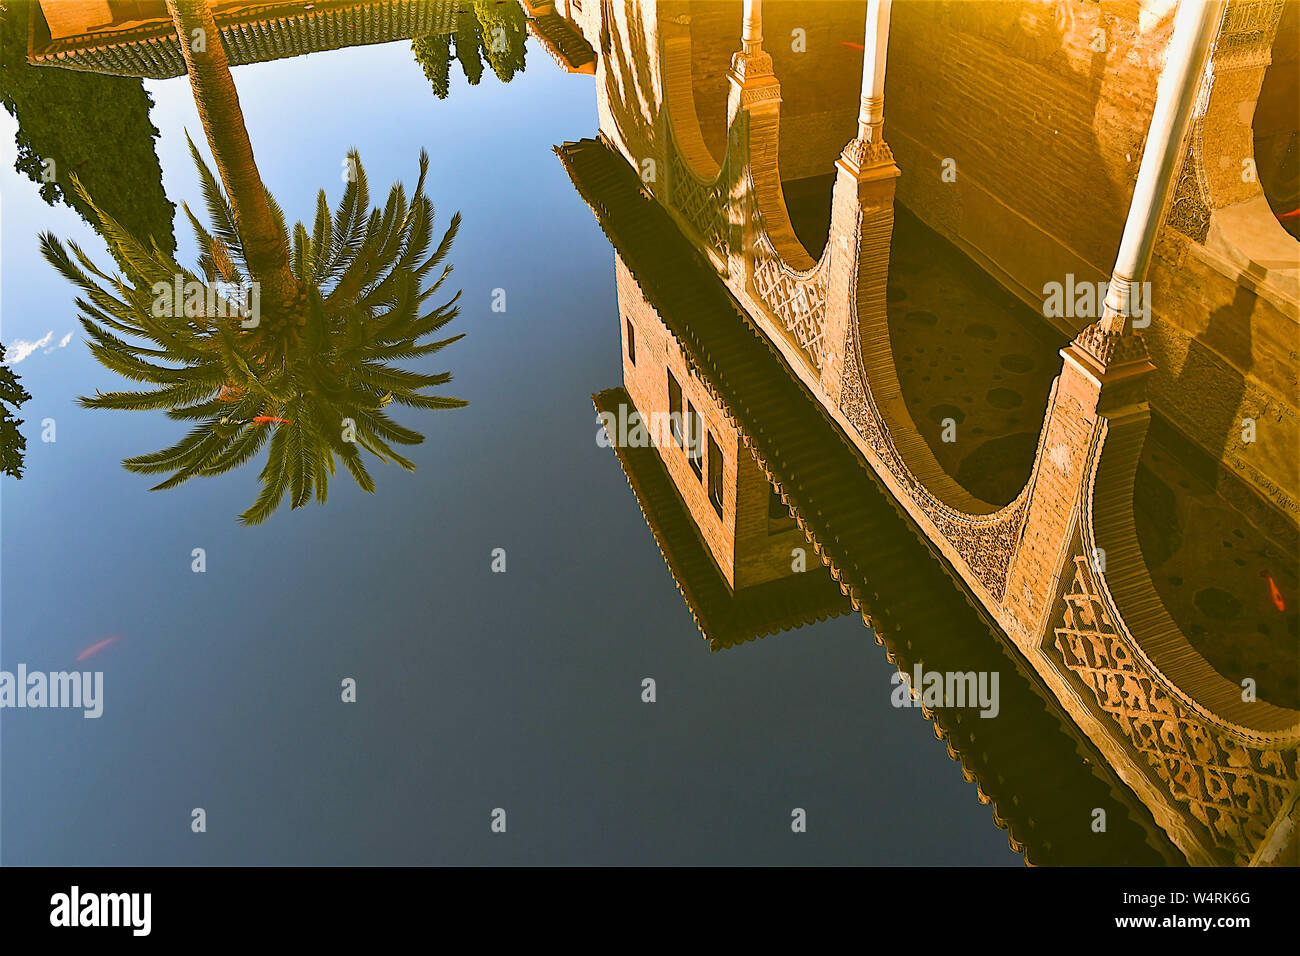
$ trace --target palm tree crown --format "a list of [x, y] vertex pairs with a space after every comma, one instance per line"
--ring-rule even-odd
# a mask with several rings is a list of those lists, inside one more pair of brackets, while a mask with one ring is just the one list
[[[360, 450], [411, 471], [416, 466], [392, 447], [422, 443], [424, 436], [395, 422], [384, 410], [390, 402], [425, 409], [462, 407], [466, 401], [424, 391], [450, 382], [451, 373], [425, 374], [390, 364], [433, 354], [463, 335], [420, 343], [445, 327], [458, 313], [459, 292], [440, 304], [429, 304], [452, 270], [448, 263], [428, 286], [425, 281], [447, 256], [461, 221], [457, 212], [432, 253], [434, 208], [423, 192], [429, 157], [421, 153], [419, 180], [409, 201], [400, 182], [391, 187], [385, 207], [371, 209], [366, 173], [355, 150], [349, 154], [350, 180], [333, 215], [321, 189], [311, 233], [300, 221], [289, 234], [282, 212], [268, 191], [267, 197], [297, 289], [263, 302], [259, 317], [228, 308], [234, 287], [257, 280], [246, 259], [231, 202], [191, 141], [210, 221], [208, 228], [185, 206], [201, 252], [195, 271], [183, 268], [154, 242], [147, 246], [98, 207], [79, 182], [75, 187], [100, 218], [100, 231], [126, 275], [106, 275], [72, 241], [65, 245], [47, 232], [40, 237], [44, 256], [84, 294], [76, 300], [91, 351], [102, 364], [130, 379], [158, 386], [150, 390], [100, 392], [80, 400], [83, 407], [137, 410], [164, 409], [170, 418], [196, 424], [169, 448], [123, 460], [126, 469], [143, 474], [169, 474], [154, 490], [171, 488], [195, 476], [219, 475], [246, 463], [269, 443], [258, 498], [240, 517], [246, 526], [264, 522], [288, 494], [293, 508], [325, 499], [338, 456], [363, 490], [375, 491]], [[184, 296], [184, 314], [174, 314], [170, 287], [200, 292]]]

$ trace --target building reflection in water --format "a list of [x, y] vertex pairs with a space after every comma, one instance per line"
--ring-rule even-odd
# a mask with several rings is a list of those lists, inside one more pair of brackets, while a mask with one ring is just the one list
[[[1220, 264], [1210, 292], [1190, 299], [1191, 261], [1225, 239], [1186, 220], [1185, 180], [1218, 144], [1192, 115], [1211, 70], [1247, 70], [1258, 95], [1282, 5], [1241, 3], [1142, 14], [1149, 29], [1124, 62], [1096, 59], [1102, 87], [1131, 87], [1141, 104], [1119, 119], [1152, 162], [1116, 170], [1109, 186], [1090, 189], [1087, 172], [1057, 172], [1099, 205], [1091, 215], [995, 208], [1022, 202], [974, 159], [959, 190], [937, 159], [972, 144], [940, 140], [929, 115], [885, 110], [885, 65], [908, 103], [923, 79], [937, 109], [964, 96], [961, 78], [914, 70], [921, 33], [945, 29], [982, 36], [1003, 19], [1025, 32], [1013, 56], [1057, 65], [1073, 83], [1073, 44], [1087, 23], [1045, 24], [1022, 4], [906, 5], [890, 25], [891, 3], [607, 3], [534, 7], [553, 38], [567, 29], [593, 46], [600, 136], [559, 146], [560, 158], [615, 247], [625, 385], [594, 397], [607, 424], [629, 414], [679, 417], [681, 428], [658, 446], [614, 448], [686, 601], [714, 649], [834, 613], [843, 606], [826, 599], [822, 563], [902, 671], [1001, 672], [1003, 705], [996, 719], [950, 705], [925, 710], [1029, 862], [1277, 863], [1293, 856], [1300, 710], [1296, 698], [1294, 471], [1284, 429], [1252, 460], [1184, 422], [1202, 396], [1189, 383], [1189, 365], [1250, 353], [1266, 297], [1271, 336], [1295, 325], [1294, 250], [1260, 193], [1209, 196], [1201, 213], [1230, 231], [1247, 214], [1272, 248], [1262, 279]], [[1096, 284], [1114, 267], [1109, 287], [1065, 317], [1046, 309], [1031, 283], [1046, 275]], [[1238, 543], [1231, 572], [1199, 559], [1189, 516]], [[1273, 383], [1238, 360], [1239, 391], [1218, 390], [1232, 417]], [[1077, 146], [1111, 163], [1118, 133], [1104, 129]], [[1155, 68], [1132, 69], [1137, 53], [1158, 48], [1169, 64], [1157, 97]], [[1015, 231], [1029, 227], [1050, 238], [1048, 252], [1027, 257]], [[1152, 301], [1113, 293], [1148, 277], [1166, 292]], [[818, 556], [803, 586], [787, 559], [805, 546]], [[801, 60], [786, 49], [799, 32], [827, 58]], [[1235, 313], [1238, 332], [1196, 335], [1196, 310], [1216, 329]], [[1051, 254], [1052, 243], [1086, 245], [1089, 261]], [[952, 202], [989, 212], [982, 222], [952, 215]], [[770, 485], [783, 507], [761, 507]], [[964, 64], [978, 78], [1000, 66]], [[1221, 83], [1221, 99], [1248, 95]], [[1104, 835], [1093, 811], [1107, 806]]]
[[[615, 247], [624, 383], [594, 396], [630, 485], [690, 609], [714, 650], [856, 609], [902, 672], [1000, 675], [997, 716], [943, 703], [923, 707], [939, 736], [1029, 863], [1296, 863], [1300, 684], [1296, 629], [1300, 419], [1295, 390], [1300, 321], [1300, 257], [1295, 239], [1294, 70], [1296, 3], [1262, 0], [1132, 4], [1118, 12], [1087, 1], [962, 3], [523, 0], [527, 30], [563, 69], [595, 87], [600, 136], [559, 146], [559, 158]], [[467, 24], [461, 3], [357, 2], [273, 5], [212, 2], [215, 26], [235, 65], [345, 46], [417, 37], [420, 62], [438, 94]], [[33, 5], [28, 64], [139, 77], [179, 77], [188, 67], [162, 2]], [[631, 415], [676, 422], [655, 445], [624, 441]], [[1104, 293], [1045, 308], [1051, 283], [1082, 289], [1110, 279]], [[510, 4], [507, 50], [522, 58], [522, 23]], [[312, 489], [306, 474], [293, 481], [295, 503]], [[487, 58], [503, 79], [516, 64]]]
[[[740, 429], [642, 295], [621, 259], [616, 261], [616, 276], [623, 327], [624, 389], [601, 392], [596, 398], [610, 445], [614, 448], [667, 563], [698, 624], [714, 650], [848, 612], [849, 605], [751, 452]], [[653, 442], [643, 442], [635, 428], [640, 422]]]

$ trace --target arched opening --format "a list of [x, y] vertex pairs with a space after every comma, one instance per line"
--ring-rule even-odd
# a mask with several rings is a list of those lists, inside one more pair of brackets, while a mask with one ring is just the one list
[[[1295, 547], [1278, 547], [1230, 498], [1210, 486], [1215, 464], [1207, 455], [1199, 468], [1161, 433], [1158, 420], [1129, 416], [1109, 420], [1089, 497], [1092, 535], [1085, 534], [1085, 547], [1096, 548], [1089, 557], [1129, 634], [1167, 681], [1217, 720], [1293, 739], [1298, 729], [1295, 626], [1285, 638], [1287, 612], [1276, 607], [1272, 619], [1259, 616], [1263, 605], [1284, 604], [1294, 617], [1294, 590], [1278, 572]], [[1277, 629], [1256, 629], [1265, 620]]]
[[689, 32], [691, 44], [691, 80], [696, 113], [704, 143], [715, 160], [721, 162], [727, 151], [727, 103], [729, 87], [727, 76], [733, 53], [740, 48], [743, 12], [743, 0], [711, 0], [689, 4]]
[[1021, 492], [1033, 469], [1038, 440], [1053, 380], [1060, 370], [1064, 337], [945, 239], [896, 202], [886, 299], [891, 350], [907, 412], [943, 471], [973, 496], [994, 505], [1007, 505]]
[[1300, 132], [1296, 129], [1300, 123], [1300, 3], [1291, 2], [1285, 4], [1271, 51], [1271, 64], [1265, 73], [1253, 121], [1255, 160], [1260, 186], [1273, 213], [1293, 237], [1300, 238]]
[[782, 95], [778, 168], [790, 222], [796, 237], [814, 260], [821, 258], [829, 232], [836, 160], [845, 145], [855, 136], [863, 53], [862, 43], [866, 9], [865, 0], [846, 1], [768, 0], [763, 4], [764, 48], [771, 56]]
[[1216, 672], [1239, 686], [1249, 677], [1260, 700], [1282, 707], [1300, 709], [1300, 577], [1296, 564], [1297, 533], [1295, 527], [1204, 450], [1158, 416], [1153, 416], [1136, 470], [1133, 492], [1136, 537], [1154, 590], [1183, 635]]

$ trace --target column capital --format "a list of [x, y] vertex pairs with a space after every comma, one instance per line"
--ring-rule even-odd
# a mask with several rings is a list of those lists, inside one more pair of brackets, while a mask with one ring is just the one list
[[887, 178], [895, 178], [900, 175], [900, 171], [894, 160], [892, 151], [884, 141], [869, 141], [856, 137], [846, 145], [837, 164], [842, 169], [861, 182]]
[[[771, 55], [762, 49], [762, 0], [745, 0], [742, 24], [742, 49], [733, 54], [729, 74], [732, 83], [744, 92], [777, 85]], [[769, 94], [759, 97], [763, 99], [772, 98]]]
[[1060, 352], [1065, 362], [1063, 373], [1077, 373], [1090, 384], [1083, 387], [1094, 396], [1095, 406], [1099, 412], [1112, 412], [1119, 408], [1141, 405], [1146, 399], [1146, 382], [1149, 374], [1155, 370], [1142, 337], [1136, 330], [1118, 331], [1107, 328], [1102, 319], [1084, 328], [1069, 345]]
[[1086, 326], [1074, 339], [1072, 345], [1084, 350], [1103, 372], [1123, 366], [1138, 364], [1150, 365], [1148, 350], [1140, 333], [1132, 329], [1122, 331], [1107, 327], [1103, 319]]
[[752, 52], [740, 51], [733, 53], [729, 74], [732, 80], [742, 87], [747, 87], [762, 83], [777, 83], [774, 73], [773, 63], [771, 55], [760, 49]]
[[761, 51], [755, 54], [737, 53], [733, 55], [732, 65], [728, 75], [731, 86], [729, 97], [729, 120], [733, 119], [738, 111], [751, 109], [762, 104], [770, 104], [778, 106], [781, 100], [781, 86], [772, 69], [771, 56]]

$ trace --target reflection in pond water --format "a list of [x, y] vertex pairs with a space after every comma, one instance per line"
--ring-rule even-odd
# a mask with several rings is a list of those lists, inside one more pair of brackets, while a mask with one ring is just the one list
[[178, 34], [208, 36], [208, 44], [183, 47], [195, 99], [224, 191], [191, 142], [211, 223], [206, 228], [185, 204], [201, 255], [197, 273], [183, 267], [148, 235], [134, 235], [108, 212], [74, 175], [76, 193], [90, 210], [124, 275], [111, 277], [95, 266], [81, 249], [43, 235], [44, 256], [86, 296], [78, 301], [92, 352], [104, 366], [127, 377], [159, 386], [151, 391], [113, 391], [82, 399], [85, 407], [130, 410], [165, 409], [174, 420], [196, 423], [170, 448], [124, 460], [127, 469], [144, 474], [171, 474], [153, 490], [172, 488], [195, 476], [217, 476], [249, 462], [268, 445], [260, 496], [240, 517], [244, 524], [262, 524], [288, 495], [294, 508], [326, 499], [337, 456], [364, 491], [375, 490], [360, 450], [413, 471], [416, 466], [389, 444], [416, 445], [424, 436], [395, 422], [384, 409], [390, 402], [429, 410], [461, 407], [465, 401], [422, 391], [449, 382], [451, 373], [417, 373], [391, 363], [431, 355], [462, 336], [423, 342], [456, 317], [455, 299], [434, 306], [431, 301], [452, 271], [448, 264], [432, 283], [425, 283], [447, 256], [461, 221], [457, 213], [433, 251], [433, 202], [423, 193], [429, 158], [422, 155], [419, 178], [409, 199], [400, 183], [393, 186], [383, 209], [371, 208], [367, 177], [355, 150], [345, 160], [346, 189], [333, 214], [321, 189], [311, 233], [300, 221], [289, 231], [279, 207], [261, 182], [220, 35], [205, 3], [172, 5]]
[[[1000, 674], [997, 714], [926, 700], [926, 715], [1009, 836], [1010, 845], [1034, 864], [1159, 865], [1177, 853], [1095, 754], [1080, 758], [1078, 737], [1064, 714], [1012, 665], [994, 627], [973, 608], [806, 392], [748, 326], [741, 310], [667, 215], [647, 202], [632, 171], [601, 142], [588, 140], [561, 147], [560, 157], [617, 250], [616, 278], [623, 329], [625, 387], [596, 395], [607, 433], [667, 562], [705, 637], [716, 650], [845, 611], [851, 600], [902, 673]], [[655, 413], [698, 416], [699, 426], [683, 428], [682, 439], [646, 449], [616, 439], [611, 423], [655, 419]], [[770, 521], [767, 489], [771, 483], [800, 526]], [[1104, 808], [1110, 823], [1104, 835], [1076, 825], [1095, 808]], [[824, 562], [849, 597], [826, 592]], [[716, 462], [719, 508], [710, 499]], [[697, 447], [704, 464], [698, 471], [689, 462]]]
[[4, 363], [4, 346], [0, 343], [0, 473], [20, 480], [23, 472], [26, 440], [20, 430], [23, 420], [16, 417], [13, 413], [31, 398], [13, 369]]
[[[259, 499], [240, 515], [245, 525], [264, 522], [288, 494], [293, 508], [326, 499], [337, 456], [364, 491], [375, 490], [360, 450], [413, 471], [416, 466], [388, 444], [414, 445], [424, 437], [394, 421], [384, 409], [390, 402], [423, 409], [461, 408], [465, 401], [422, 391], [449, 382], [451, 373], [417, 373], [391, 363], [431, 355], [462, 336], [424, 342], [456, 317], [455, 299], [429, 307], [450, 272], [449, 264], [427, 287], [425, 281], [448, 254], [461, 220], [456, 215], [433, 252], [433, 207], [423, 190], [429, 159], [422, 155], [420, 176], [409, 202], [401, 185], [394, 185], [384, 210], [370, 208], [367, 178], [358, 153], [348, 155], [352, 179], [332, 216], [322, 190], [312, 233], [298, 222], [291, 237], [279, 222], [273, 242], [262, 246], [260, 262], [251, 262], [235, 210], [247, 207], [229, 200], [192, 144], [212, 220], [210, 232], [186, 206], [202, 255], [198, 275], [127, 232], [83, 192], [126, 275], [120, 278], [101, 272], [75, 244], [69, 253], [52, 235], [42, 237], [45, 257], [83, 293], [81, 322], [93, 354], [108, 370], [158, 386], [155, 390], [99, 392], [81, 401], [86, 408], [166, 411], [175, 420], [195, 423], [183, 438], [161, 451], [125, 459], [126, 469], [142, 474], [171, 474], [153, 490], [172, 488], [193, 477], [219, 475], [248, 463], [269, 444]], [[256, 290], [264, 274], [290, 265], [293, 280], [241, 297], [246, 282]]]
[[[1203, 400], [1196, 390], [1162, 376], [1158, 361], [1187, 336], [1175, 314], [1208, 316], [1212, 333], [1192, 346], [1189, 364], [1214, 351], [1249, 370], [1252, 333], [1226, 333], [1225, 316], [1250, 314], [1242, 278], [1229, 269], [1217, 279], [1234, 304], [1213, 309], [1166, 294], [1156, 326], [1138, 296], [1113, 293], [1170, 267], [1151, 254], [1212, 35], [1267, 47], [1281, 7], [1265, 33], [1191, 4], [1164, 20], [1172, 52], [1147, 136], [1143, 163], [1116, 254], [1088, 230], [1006, 190], [998, 177], [1042, 175], [1027, 156], [1000, 157], [995, 176], [966, 139], [944, 140], [944, 122], [970, 123], [983, 115], [962, 85], [914, 59], [947, 9], [905, 4], [891, 26], [889, 3], [803, 5], [749, 2], [740, 4], [660, 4], [652, 14], [615, 3], [575, 22], [607, 54], [597, 69], [601, 139], [565, 144], [560, 157], [620, 254], [619, 279], [645, 292], [646, 304], [624, 304], [625, 393], [601, 392], [597, 407], [683, 416], [694, 467], [683, 468], [670, 442], [659, 451], [681, 504], [663, 505], [644, 453], [619, 452], [643, 508], [674, 515], [684, 506], [723, 576], [741, 569], [746, 533], [740, 504], [728, 511], [727, 475], [743, 500], [747, 459], [732, 452], [738, 430], [848, 597], [900, 663], [944, 655], [940, 630], [961, 634], [971, 655], [989, 624], [996, 643], [1048, 685], [1067, 713], [1060, 726], [1089, 728], [1090, 765], [1119, 775], [1140, 797], [1132, 821], [1159, 821], [1150, 845], [1200, 863], [1274, 858], [1278, 828], [1293, 814], [1300, 712], [1295, 604], [1294, 499], [1264, 478], [1248, 491], [1220, 434], [1249, 384], [1231, 384], [1211, 434], [1180, 436], [1167, 425]], [[980, 614], [965, 622], [925, 620], [942, 602], [919, 570], [891, 589], [892, 566], [872, 567], [857, 550], [903, 547], [903, 527], [890, 533], [855, 512], [867, 495], [838, 487], [832, 464], [843, 443], [855, 451]], [[1113, 259], [1112, 293], [1072, 300], [1065, 314], [1024, 287], [1030, 280], [1073, 289], [1073, 270], [1016, 248], [1017, 231], [1027, 243], [1042, 236]], [[1020, 17], [1010, 4], [964, 5], [943, 30], [987, 36], [998, 22], [1022, 31], [1013, 54], [1038, 63], [1078, 25]], [[1120, 861], [1115, 846], [1048, 833], [1049, 812], [1035, 805], [1037, 833], [1016, 825], [976, 768], [968, 767], [1029, 859]], [[1178, 540], [1185, 509], [1222, 528], [1252, 610], [1222, 586], [1224, 573], [1200, 559], [1206, 548]], [[1152, 505], [1153, 470], [1200, 470], [1205, 462], [1229, 495], [1188, 494], [1162, 510]], [[1295, 312], [1295, 247], [1265, 213], [1275, 256], [1270, 274], [1279, 330]], [[840, 96], [858, 77], [800, 56], [807, 43], [840, 43], [851, 29], [865, 29], [859, 99]], [[1041, 192], [1086, 187], [1104, 210], [1124, 205], [1113, 184], [1094, 184], [1068, 170]], [[937, 732], [964, 763], [974, 737], [953, 736], [951, 700], [933, 709]], [[885, 54], [905, 104], [924, 86], [928, 103], [885, 116]], [[755, 335], [781, 357], [764, 372], [739, 361]], [[711, 645], [726, 647], [699, 608], [703, 591], [677, 579]], [[832, 429], [819, 446], [814, 418], [794, 428], [795, 405], [818, 407]], [[1282, 455], [1257, 466], [1294, 489], [1294, 459]], [[1111, 162], [1116, 145], [1082, 130], [1074, 142]], [[672, 521], [646, 514], [671, 567], [682, 548], [664, 548]], [[1075, 63], [1058, 56], [1056, 81], [1073, 95]], [[1070, 773], [1040, 760], [1037, 785]], [[710, 395], [691, 404], [682, 375]], [[1015, 774], [1014, 759], [995, 770], [1002, 785]], [[981, 725], [976, 737], [997, 738], [998, 724]], [[724, 490], [710, 509], [715, 471]], [[1070, 802], [1061, 794], [1046, 801], [1058, 812]], [[1033, 784], [1015, 792], [1022, 810]], [[769, 630], [788, 618], [773, 608]], [[970, 252], [982, 270], [943, 241]]]
[[508, 82], [526, 66], [525, 19], [522, 9], [514, 3], [499, 4], [491, 0], [478, 0], [473, 5], [459, 8], [455, 15], [455, 30], [454, 34], [434, 33], [419, 36], [412, 40], [412, 50], [438, 98], [443, 100], [449, 95], [451, 62], [455, 60], [470, 86], [478, 85], [483, 75], [485, 61], [502, 82]]
[[[444, 419], [448, 456], [481, 525], [452, 552], [491, 553], [489, 577], [429, 588], [420, 544], [383, 569], [438, 604], [463, 602], [462, 629], [516, 605], [520, 592], [501, 587], [510, 537], [536, 525], [533, 553], [510, 552], [510, 576], [539, 586], [528, 633], [615, 631], [608, 665], [619, 672], [681, 653], [641, 634], [641, 616], [690, 613], [711, 650], [709, 678], [752, 674], [785, 653], [807, 682], [828, 642], [860, 613], [891, 672], [866, 694], [920, 709], [1017, 853], [1032, 864], [1266, 864], [1294, 857], [1300, 751], [1300, 649], [1297, 645], [1295, 329], [1299, 267], [1282, 208], [1291, 203], [1277, 73], [1266, 81], [1268, 51], [1294, 18], [1294, 3], [1142, 4], [1122, 13], [1064, 0], [1054, 18], [1019, 0], [960, 4], [728, 0], [316, 3], [270, 25], [262, 5], [175, 0], [110, 8], [107, 25], [55, 4], [6, 4], [5, 50], [6, 106], [18, 120], [19, 170], [94, 223], [117, 269], [100, 268], [78, 244], [43, 235], [42, 253], [74, 286], [90, 353], [105, 367], [153, 390], [96, 392], [85, 407], [162, 411], [191, 430], [168, 448], [124, 460], [129, 471], [165, 476], [157, 489], [234, 470], [265, 452], [259, 496], [242, 521], [264, 523], [282, 501], [324, 500], [339, 457], [363, 490], [375, 490], [361, 453], [414, 469], [398, 450], [424, 438], [398, 413], [466, 405], [437, 391], [451, 376], [419, 364], [462, 336], [442, 332], [464, 304], [446, 286], [452, 242], [477, 277], [467, 297], [496, 327], [476, 355], [475, 410]], [[595, 100], [595, 113], [536, 112], [561, 168], [496, 137], [481, 98], [477, 127], [439, 178], [425, 155], [411, 193], [399, 182], [374, 210], [357, 151], [346, 153], [342, 198], [332, 210], [322, 189], [312, 222], [289, 228], [257, 165], [230, 68], [311, 53], [285, 67], [305, 73], [347, 47], [385, 43], [436, 112], [410, 132], [438, 143], [460, 95], [533, 103], [534, 85], [560, 80]], [[151, 92], [133, 77], [190, 85], [215, 172], [191, 143], [205, 217], [184, 202], [198, 264], [180, 266], [149, 113]], [[426, 191], [463, 203], [500, 189], [520, 243], [510, 257], [482, 242], [463, 254], [475, 217], [437, 225]], [[115, 181], [50, 114], [100, 90], [111, 83], [118, 132], [86, 126], [126, 167]], [[622, 575], [589, 556], [597, 538], [622, 558], [656, 546], [683, 601], [671, 607], [652, 575]], [[578, 421], [581, 394], [595, 388], [600, 459], [577, 459], [565, 429], [540, 425], [553, 405]], [[610, 786], [590, 742], [626, 717], [587, 711], [565, 746], [584, 754], [583, 793]], [[1221, 181], [1229, 157], [1210, 129], [1248, 150], [1256, 104], [1263, 183]], [[592, 665], [566, 642], [533, 639], [511, 650], [567, 674]], [[458, 681], [511, 701], [519, 687], [477, 658]], [[551, 603], [576, 590], [617, 595], [607, 622]], [[506, 324], [523, 301], [513, 283], [541, 289], [546, 331]], [[575, 189], [610, 242], [591, 256], [566, 251], [582, 244]], [[422, 508], [374, 499], [376, 519], [395, 540]], [[546, 501], [511, 527], [482, 532], [506, 498]], [[682, 735], [663, 779], [709, 764]], [[475, 174], [486, 142], [511, 159], [494, 186]], [[1047, 308], [1049, 286], [1095, 288], [1109, 275], [1101, 295]], [[550, 517], [568, 502], [598, 514], [598, 533]], [[526, 42], [570, 73], [524, 67]], [[390, 648], [395, 668], [418, 674], [437, 667]], [[357, 606], [389, 603], [382, 585], [362, 582]], [[1147, 314], [1116, 290], [1153, 285]], [[598, 708], [590, 683], [570, 688], [574, 708]], [[753, 704], [742, 689], [715, 689], [724, 708]], [[651, 533], [634, 535], [622, 521], [634, 501]], [[619, 342], [619, 367], [581, 350]], [[503, 416], [462, 426], [485, 403]], [[788, 648], [790, 629], [812, 630], [812, 642]], [[0, 387], [11, 406], [26, 397], [14, 381]], [[533, 424], [509, 433], [521, 407]]]
[[150, 119], [153, 101], [139, 78], [83, 71], [40, 69], [27, 61], [34, 3], [8, 0], [0, 6], [0, 39], [4, 45], [0, 61], [0, 101], [18, 123], [15, 168], [38, 185], [41, 198], [50, 203], [59, 201], [71, 204], [86, 221], [93, 222], [93, 215], [72, 186], [75, 175], [100, 205], [134, 235], [152, 237], [166, 253], [175, 251], [172, 222], [176, 210], [163, 191], [161, 168], [154, 148], [159, 132]]

